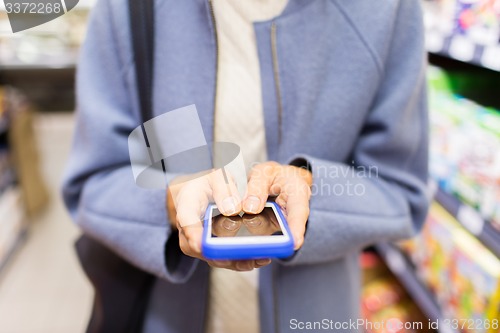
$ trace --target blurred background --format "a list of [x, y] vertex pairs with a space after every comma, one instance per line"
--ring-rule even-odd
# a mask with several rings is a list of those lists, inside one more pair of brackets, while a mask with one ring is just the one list
[[[363, 315], [374, 323], [396, 318], [403, 323], [402, 328], [392, 332], [500, 332], [500, 182], [500, 0], [422, 0], [425, 14], [426, 44], [429, 55], [428, 77], [431, 133], [429, 186], [435, 198], [423, 231], [414, 239], [397, 244], [378, 244], [366, 250], [359, 258], [364, 272], [362, 299]], [[79, 48], [84, 38], [88, 16], [95, 0], [82, 0], [67, 14], [41, 26], [13, 34], [4, 8], [0, 6], [0, 333], [29, 332], [83, 332], [90, 314], [93, 292], [76, 259], [73, 244], [79, 233], [63, 207], [59, 192], [62, 173], [71, 144], [75, 105], [74, 78]], [[380, 333], [389, 331], [367, 326], [367, 332]], [[439, 326], [428, 327], [439, 320]]]

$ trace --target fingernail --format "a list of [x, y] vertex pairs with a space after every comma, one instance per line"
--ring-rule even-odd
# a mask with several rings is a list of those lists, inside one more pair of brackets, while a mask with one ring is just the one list
[[225, 268], [229, 266], [232, 263], [228, 260], [220, 260], [216, 261], [217, 266], [221, 268]]
[[256, 264], [260, 266], [263, 266], [268, 264], [272, 261], [269, 259], [258, 259], [257, 261], [256, 259]]
[[237, 262], [235, 265], [237, 270], [240, 271], [249, 271], [253, 270], [253, 267], [248, 267], [250, 266], [246, 263], [242, 262]]
[[260, 204], [260, 200], [258, 197], [254, 196], [249, 196], [245, 201], [244, 206], [244, 210], [247, 212], [252, 213], [256, 213], [258, 212], [258, 208]]
[[222, 201], [222, 206], [224, 213], [230, 215], [236, 213], [236, 203], [237, 205], [236, 199], [232, 196], [227, 198]]

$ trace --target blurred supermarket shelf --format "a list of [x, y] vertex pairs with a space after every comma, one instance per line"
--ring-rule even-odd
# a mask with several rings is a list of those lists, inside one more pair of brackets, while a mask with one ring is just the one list
[[426, 34], [426, 47], [428, 52], [442, 55], [461, 61], [484, 67], [496, 71], [500, 71], [500, 45], [483, 45], [476, 43], [463, 35], [447, 35], [435, 30], [428, 30]]
[[[391, 271], [398, 279], [405, 288], [408, 293], [419, 307], [422, 312], [433, 322], [443, 322], [445, 318], [441, 312], [440, 308], [430, 291], [425, 287], [419, 279], [413, 266], [403, 253], [396, 246], [386, 243], [382, 243], [375, 245], [375, 248]], [[440, 333], [459, 333], [447, 326], [441, 325], [438, 331]]]
[[500, 72], [500, 52], [497, 1], [444, 1], [428, 0], [422, 2], [424, 13], [424, 23], [426, 31], [426, 45], [428, 52], [440, 55]]
[[0, 60], [0, 71], [19, 70], [41, 70], [62, 69], [66, 69], [75, 70], [78, 56], [76, 49], [72, 51], [65, 51], [65, 52], [51, 57], [40, 54], [34, 54], [34, 57], [28, 61], [22, 60], [18, 57], [14, 57]]
[[475, 236], [498, 257], [500, 257], [500, 232], [493, 227], [491, 223], [483, 219], [479, 213], [475, 209], [464, 203], [463, 203], [457, 198], [441, 189], [438, 189], [435, 196], [435, 200], [442, 206], [462, 224], [462, 226]]
[[74, 93], [75, 70], [80, 47], [84, 40], [89, 12], [95, 1], [91, 0], [80, 0], [77, 6], [66, 14], [54, 20], [30, 29], [12, 34], [7, 14], [0, 10], [0, 80], [3, 85], [13, 86], [24, 92], [38, 110], [44, 111], [63, 110], [73, 110], [75, 106]]
[[75, 95], [74, 91], [75, 71], [75, 64], [70, 62], [56, 64], [47, 62], [26, 64], [20, 63], [14, 61], [6, 65], [0, 61], [0, 75], [4, 84], [14, 87], [23, 92], [35, 107], [38, 111], [73, 110], [75, 106]]

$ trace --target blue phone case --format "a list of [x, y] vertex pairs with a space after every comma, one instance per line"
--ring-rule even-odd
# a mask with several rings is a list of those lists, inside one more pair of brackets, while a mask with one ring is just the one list
[[202, 243], [202, 253], [205, 258], [213, 260], [239, 260], [252, 259], [275, 258], [285, 258], [291, 256], [294, 251], [294, 245], [292, 236], [286, 220], [279, 206], [274, 202], [267, 202], [273, 205], [282, 221], [285, 229], [289, 236], [289, 240], [287, 242], [279, 243], [255, 244], [208, 244], [206, 241], [208, 236], [208, 226], [210, 213], [214, 205], [209, 205], [204, 217], [204, 227]]

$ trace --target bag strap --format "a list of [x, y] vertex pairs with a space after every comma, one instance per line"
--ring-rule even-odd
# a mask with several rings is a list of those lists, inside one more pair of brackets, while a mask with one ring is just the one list
[[[141, 118], [141, 125], [146, 141], [147, 146], [150, 146], [143, 123], [149, 120], [153, 117], [153, 92], [154, 58], [154, 0], [129, 0], [129, 13], [132, 42], [132, 49], [134, 58], [137, 88]], [[145, 317], [145, 313], [150, 298], [151, 290], [155, 280], [154, 276], [137, 268], [137, 275], [141, 277], [136, 283], [136, 294], [133, 298], [133, 309], [128, 317], [129, 325], [126, 332], [137, 332], [141, 330]]]
[[154, 0], [129, 0], [129, 12], [133, 54], [135, 61], [135, 69], [138, 95], [142, 121], [144, 123], [152, 118], [152, 101], [153, 93], [152, 89], [153, 83], [154, 53]]

